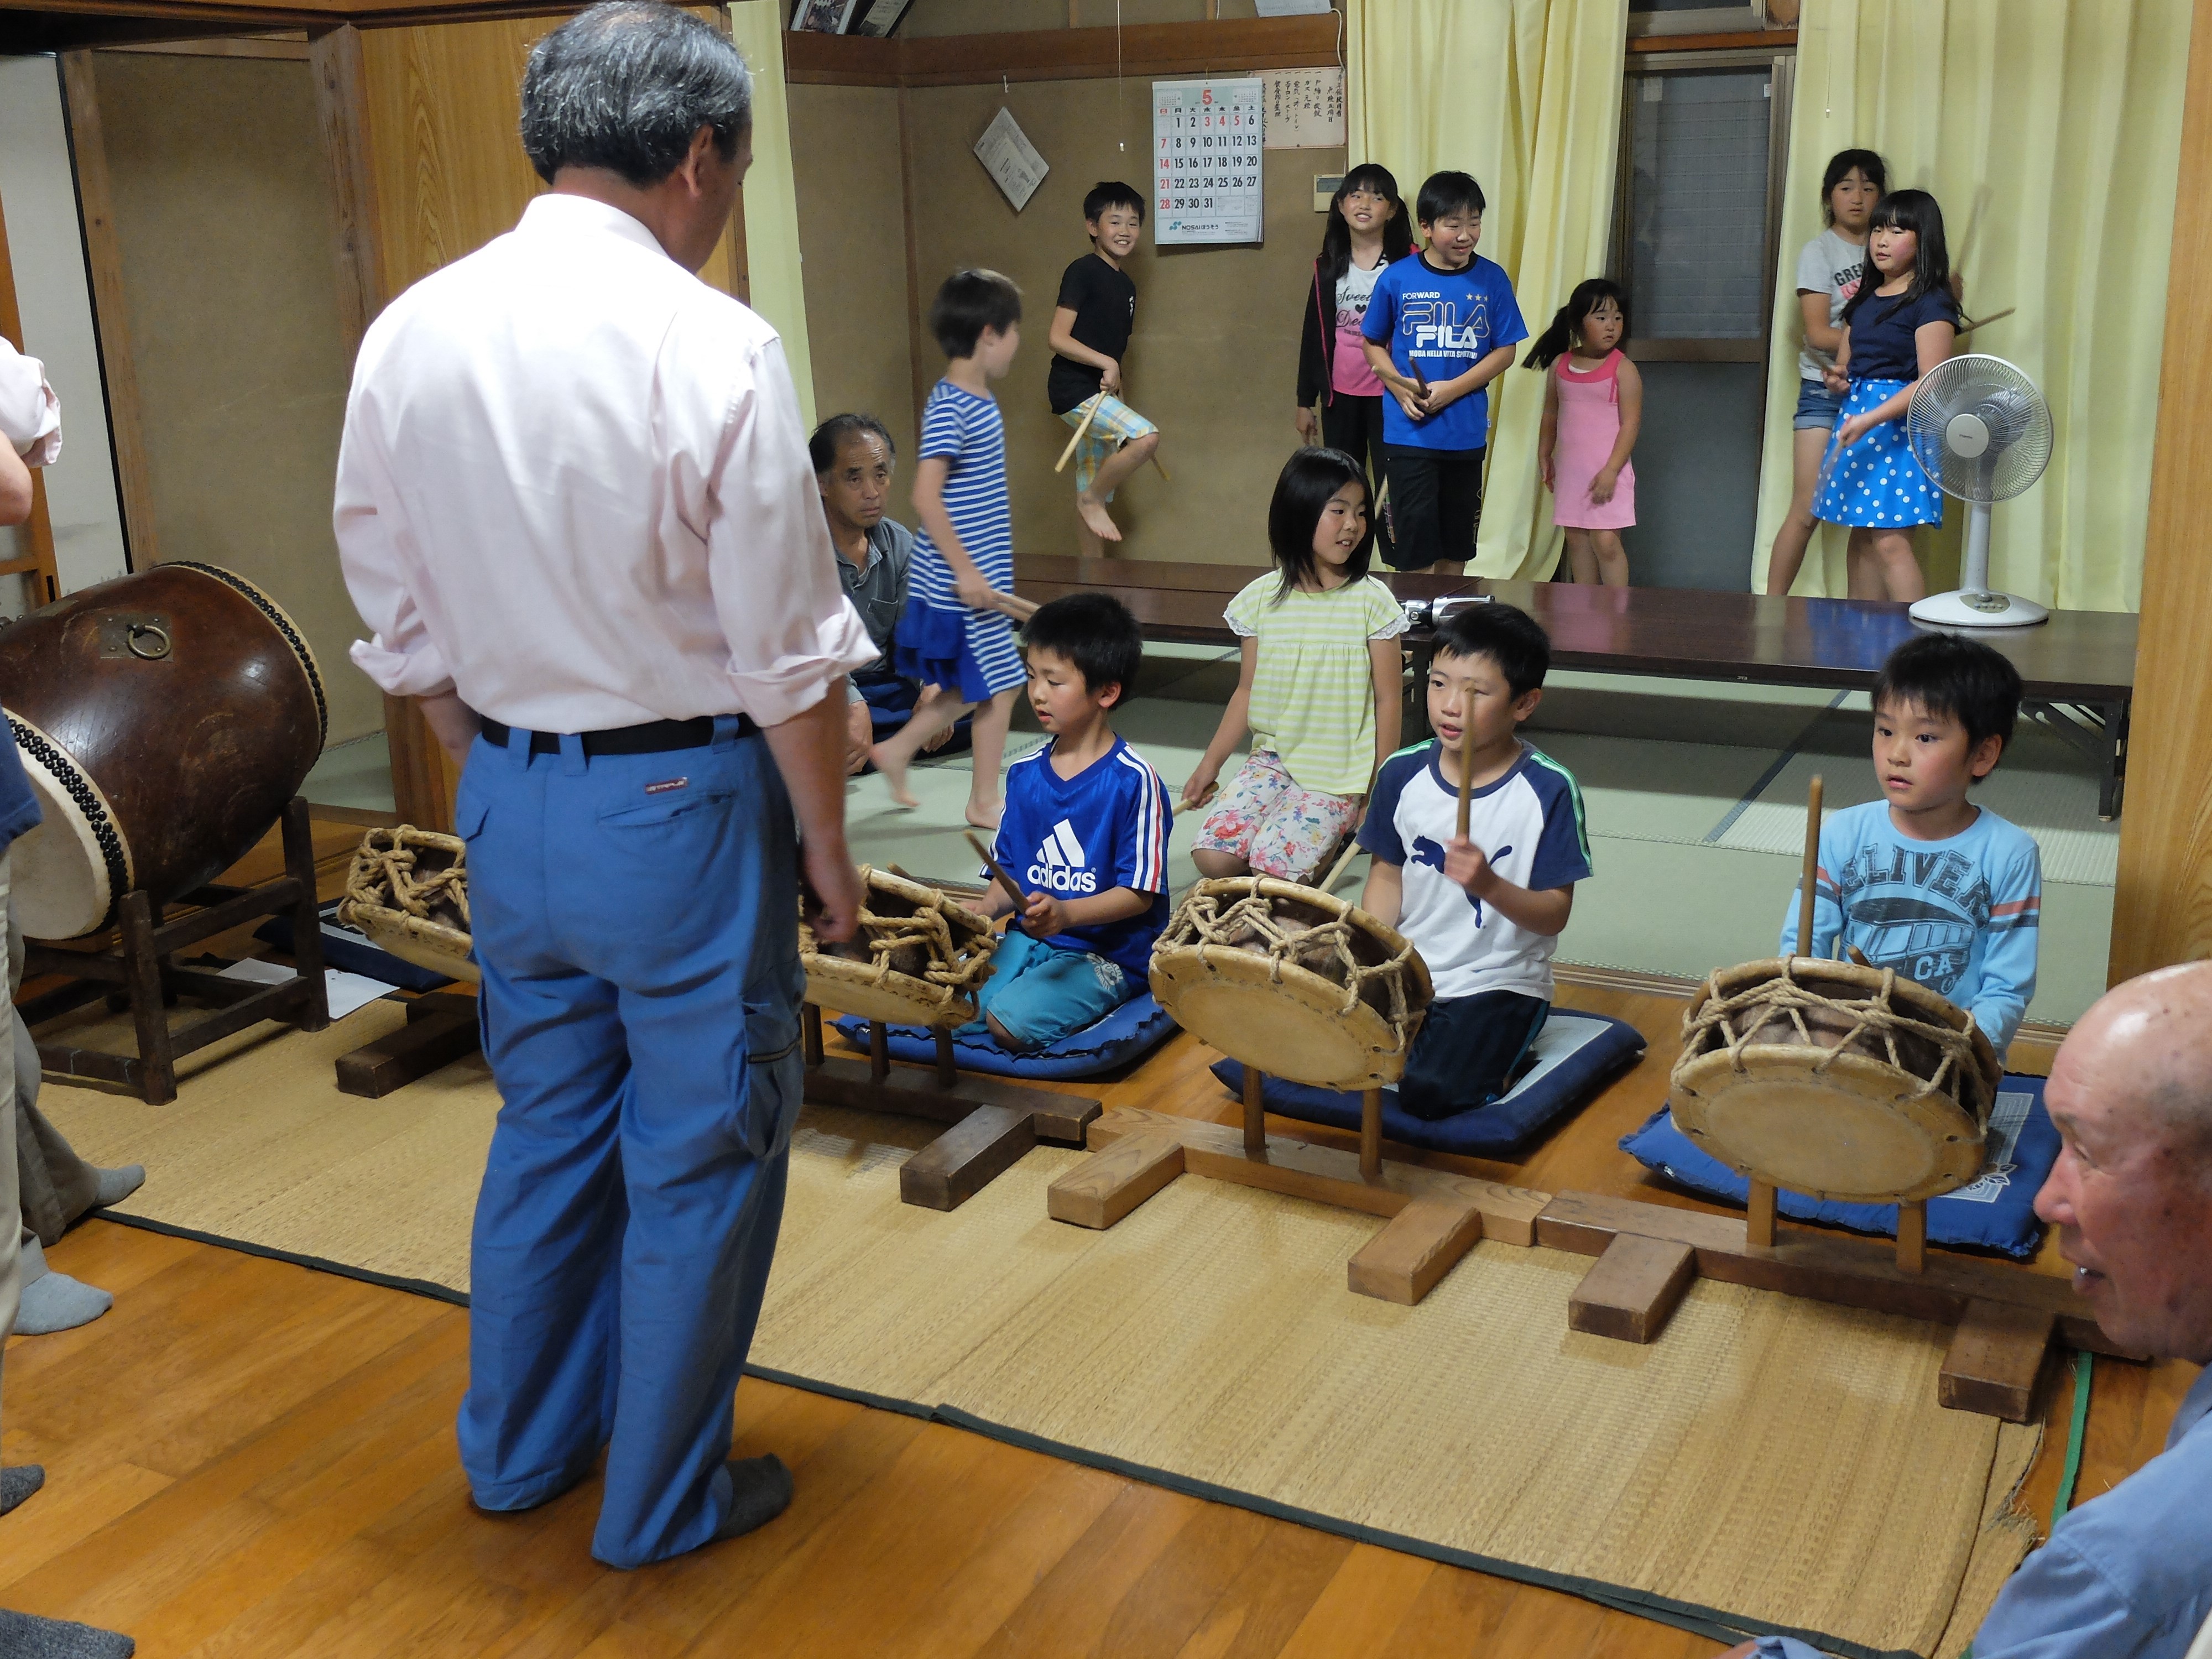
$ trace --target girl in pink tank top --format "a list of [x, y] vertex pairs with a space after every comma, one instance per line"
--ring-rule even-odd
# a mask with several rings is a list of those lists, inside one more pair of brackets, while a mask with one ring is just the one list
[[1639, 372], [1620, 349], [1628, 329], [1626, 297], [1615, 283], [1600, 277], [1579, 283], [1524, 359], [1524, 366], [1547, 372], [1547, 393], [1538, 447], [1541, 480], [1554, 494], [1553, 523], [1563, 530], [1574, 580], [1626, 587], [1628, 581], [1627, 559], [1618, 531], [1635, 525], [1635, 477], [1629, 459], [1640, 428], [1642, 387]]

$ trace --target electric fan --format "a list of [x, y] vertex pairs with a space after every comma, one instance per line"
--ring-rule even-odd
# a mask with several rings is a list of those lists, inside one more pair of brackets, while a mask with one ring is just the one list
[[2038, 482], [2052, 453], [2053, 428], [2048, 406], [2026, 373], [1994, 355], [1971, 353], [1953, 357], [1919, 379], [1906, 414], [1907, 441], [1921, 468], [1943, 491], [1969, 504], [1960, 589], [1922, 599], [1910, 608], [1914, 620], [1946, 627], [1989, 628], [2030, 625], [2047, 620], [2048, 610], [2019, 596], [1990, 591], [1988, 583], [1989, 535], [1991, 503], [2017, 496]]

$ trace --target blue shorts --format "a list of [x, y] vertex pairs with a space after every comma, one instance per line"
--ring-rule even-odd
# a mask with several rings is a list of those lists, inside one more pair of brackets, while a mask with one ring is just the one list
[[[1142, 987], [1114, 962], [1093, 953], [1050, 945], [1012, 927], [1003, 937], [995, 954], [994, 972], [978, 993], [979, 1013], [991, 1016], [1017, 1052], [1044, 1048], [1092, 1024], [1134, 996]], [[964, 1035], [983, 1035], [989, 1028], [981, 1018], [962, 1029]]]
[[1844, 397], [1828, 389], [1824, 380], [1801, 380], [1801, 390], [1793, 420], [1794, 430], [1816, 429], [1832, 432], [1842, 410]]

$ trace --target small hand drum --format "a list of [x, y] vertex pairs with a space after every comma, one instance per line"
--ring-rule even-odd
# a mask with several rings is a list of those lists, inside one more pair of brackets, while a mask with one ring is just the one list
[[1402, 1076], [1409, 1045], [1434, 994], [1427, 969], [1409, 941], [1371, 915], [1326, 892], [1267, 876], [1203, 880], [1193, 889], [1156, 944], [1149, 975], [1154, 995], [1176, 1020], [1212, 1046], [1255, 1070], [1317, 1087], [1364, 1091], [1387, 1086]]
[[883, 869], [860, 867], [865, 896], [854, 939], [841, 944], [818, 945], [809, 928], [800, 930], [809, 1003], [870, 1020], [949, 1030], [977, 1018], [976, 992], [993, 970], [997, 939], [989, 922], [933, 887]]
[[337, 916], [392, 956], [457, 980], [480, 983], [480, 974], [472, 955], [465, 842], [455, 836], [403, 825], [392, 830], [370, 829], [356, 855]]
[[1683, 1048], [1671, 1077], [1674, 1121], [1694, 1142], [1745, 1176], [1820, 1199], [1907, 1204], [1954, 1190], [1979, 1176], [2001, 1066], [1990, 1042], [1965, 1010], [1893, 970], [1842, 962], [1796, 957], [1764, 960], [1714, 972], [1685, 1014]]

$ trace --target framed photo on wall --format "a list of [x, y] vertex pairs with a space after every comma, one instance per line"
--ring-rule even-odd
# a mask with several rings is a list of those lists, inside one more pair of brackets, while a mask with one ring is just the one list
[[840, 34], [843, 33], [858, 0], [798, 0], [793, 14], [791, 28], [794, 31]]
[[858, 9], [849, 26], [849, 33], [860, 35], [881, 38], [892, 34], [912, 3], [912, 0], [858, 0]]

